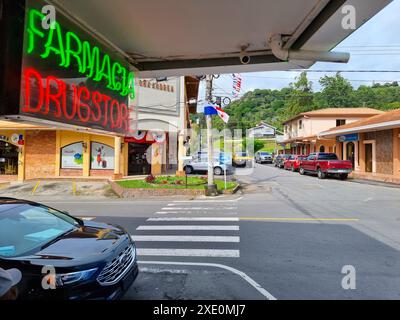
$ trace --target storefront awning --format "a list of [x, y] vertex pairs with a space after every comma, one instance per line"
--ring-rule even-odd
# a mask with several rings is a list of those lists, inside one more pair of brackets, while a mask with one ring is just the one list
[[[49, 2], [57, 4], [76, 18], [94, 33], [106, 40], [122, 51], [140, 73], [140, 77], [154, 77], [178, 75], [190, 75], [277, 70], [287, 70], [293, 68], [307, 68], [320, 59], [311, 57], [309, 61], [292, 60], [290, 54], [287, 62], [276, 49], [273, 54], [273, 45], [268, 41], [271, 35], [281, 35], [283, 42], [282, 50], [315, 50], [325, 52], [329, 51], [355, 30], [343, 29], [342, 22], [344, 15], [341, 8], [346, 5], [354, 6], [358, 27], [373, 16], [388, 4], [391, 0], [283, 0], [279, 1], [271, 0], [262, 1], [256, 0], [207, 0], [167, 1], [149, 0], [145, 1], [137, 0], [54, 0]], [[240, 60], [243, 55], [250, 58]]]
[[344, 135], [354, 133], [368, 132], [375, 131], [391, 129], [400, 127], [400, 110], [394, 110], [385, 113], [351, 123], [322, 132], [318, 135], [321, 137], [328, 138], [333, 138], [340, 135]]

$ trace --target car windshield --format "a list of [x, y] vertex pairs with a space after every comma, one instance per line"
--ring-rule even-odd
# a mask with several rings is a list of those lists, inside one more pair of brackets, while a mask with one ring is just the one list
[[266, 152], [260, 152], [261, 157], [262, 156], [266, 156], [270, 155], [270, 153]]
[[0, 257], [7, 257], [9, 258], [28, 254], [31, 251], [36, 248], [40, 248], [58, 237], [75, 229], [79, 224], [76, 220], [56, 210], [44, 206], [27, 204], [17, 204], [4, 204], [0, 205]]
[[332, 153], [320, 153], [318, 156], [318, 160], [336, 160], [338, 159], [336, 154]]

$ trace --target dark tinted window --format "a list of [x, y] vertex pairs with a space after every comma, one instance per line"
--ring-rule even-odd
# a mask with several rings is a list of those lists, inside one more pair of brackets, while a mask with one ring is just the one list
[[320, 153], [318, 156], [318, 160], [336, 160], [338, 159], [336, 154], [332, 153]]
[[341, 126], [346, 124], [346, 120], [344, 119], [337, 119], [336, 122], [336, 127]]
[[48, 242], [67, 232], [71, 231], [78, 226], [77, 221], [63, 213], [50, 208], [38, 205], [22, 204], [5, 204], [0, 206], [0, 257], [7, 257], [9, 258], [25, 254], [35, 248], [39, 248]]

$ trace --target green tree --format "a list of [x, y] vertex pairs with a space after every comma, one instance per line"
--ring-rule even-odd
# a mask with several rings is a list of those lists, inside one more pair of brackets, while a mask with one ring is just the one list
[[347, 81], [339, 72], [334, 76], [326, 76], [321, 78], [319, 82], [323, 88], [321, 92], [319, 104], [323, 107], [329, 107], [333, 108], [338, 107], [351, 107], [355, 105], [353, 95], [353, 88], [349, 81]]
[[[254, 139], [254, 153], [264, 148], [264, 141], [258, 139]], [[247, 150], [246, 149], [248, 143], [248, 139], [243, 139], [242, 146], [243, 146], [243, 150]]]
[[290, 84], [291, 89], [292, 89], [288, 96], [286, 103], [286, 113], [288, 117], [290, 117], [303, 112], [311, 110], [314, 108], [314, 102], [312, 88], [312, 83], [308, 80], [306, 72], [302, 72], [298, 78], [296, 78], [296, 82]]

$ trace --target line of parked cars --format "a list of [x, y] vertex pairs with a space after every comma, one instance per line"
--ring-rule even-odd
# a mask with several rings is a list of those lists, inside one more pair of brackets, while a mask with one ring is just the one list
[[[324, 179], [329, 176], [335, 176], [342, 180], [347, 179], [349, 174], [352, 172], [353, 168], [352, 162], [348, 160], [339, 160], [335, 153], [318, 152], [309, 154], [308, 156], [304, 155], [280, 154], [273, 158], [272, 162], [276, 167], [294, 172], [298, 172], [302, 175], [307, 174], [313, 174], [317, 175], [319, 179]], [[262, 152], [258, 152], [255, 158], [257, 163], [263, 163], [264, 161], [257, 160]]]

